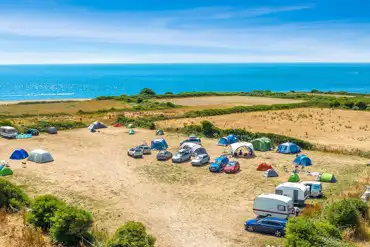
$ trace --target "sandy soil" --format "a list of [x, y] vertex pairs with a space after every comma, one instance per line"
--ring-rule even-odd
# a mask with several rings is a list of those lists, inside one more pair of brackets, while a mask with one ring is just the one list
[[[154, 153], [136, 160], [126, 156], [127, 149], [135, 145], [155, 138], [154, 131], [138, 130], [136, 135], [129, 136], [126, 129], [118, 128], [109, 128], [96, 133], [90, 133], [85, 129], [61, 132], [57, 135], [43, 135], [27, 140], [0, 140], [0, 155], [4, 158], [8, 157], [13, 149], [18, 148], [32, 149], [41, 148], [51, 151], [56, 162], [44, 164], [27, 163], [27, 168], [22, 168], [20, 162], [14, 160], [10, 164], [16, 173], [9, 179], [23, 186], [30, 194], [55, 194], [68, 201], [92, 211], [100, 227], [107, 228], [111, 232], [128, 220], [143, 221], [158, 239], [157, 246], [200, 246], [204, 247], [247, 246], [263, 246], [281, 241], [277, 238], [248, 233], [243, 230], [243, 222], [253, 216], [252, 205], [254, 197], [262, 193], [271, 193], [278, 182], [287, 181], [288, 174], [283, 171], [283, 165], [291, 166], [294, 156], [277, 154], [273, 152], [262, 153], [258, 152], [256, 158], [241, 161], [242, 172], [234, 175], [220, 174], [211, 174], [206, 167], [193, 167], [188, 163], [174, 165], [169, 162], [160, 163], [156, 161]], [[334, 185], [325, 185], [326, 193], [338, 189], [342, 181], [353, 179], [352, 175], [365, 169], [366, 160], [356, 157], [327, 154], [316, 152], [306, 152], [312, 157], [314, 171], [335, 172], [339, 182]], [[262, 173], [254, 170], [261, 161], [266, 161], [272, 164], [280, 174], [279, 178], [264, 178]], [[214, 159], [225, 149], [216, 145], [216, 140], [204, 139], [203, 144]], [[184, 136], [172, 134], [165, 137], [169, 143], [171, 151], [176, 151], [180, 140], [184, 139]], [[311, 180], [310, 176], [302, 179]]]
[[189, 106], [207, 106], [207, 108], [213, 107], [213, 108], [238, 106], [241, 105], [264, 105], [281, 104], [298, 103], [303, 102], [299, 100], [289, 99], [270, 98], [264, 97], [235, 96], [209, 96], [205, 97], [194, 97], [184, 98], [164, 99], [158, 100], [164, 102], [171, 102], [178, 105]]
[[173, 126], [182, 126], [185, 124], [196, 124], [206, 119], [212, 122], [217, 126], [221, 128], [244, 128], [253, 132], [268, 132], [286, 135], [311, 141], [311, 142], [330, 146], [334, 148], [342, 148], [349, 149], [353, 148], [363, 150], [370, 151], [370, 112], [347, 110], [319, 109], [311, 109], [306, 108], [302, 109], [298, 109], [275, 111], [234, 114], [203, 118], [187, 119], [171, 120], [157, 123], [162, 128]]

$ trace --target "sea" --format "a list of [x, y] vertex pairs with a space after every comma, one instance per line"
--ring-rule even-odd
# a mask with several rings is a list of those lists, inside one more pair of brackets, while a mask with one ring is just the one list
[[298, 64], [117, 64], [75, 65], [0, 65], [0, 100], [4, 101], [19, 100], [73, 99], [126, 94], [130, 95], [139, 93], [142, 88], [150, 88], [159, 93], [171, 92], [175, 93], [195, 91], [221, 91], [225, 92], [234, 91], [268, 90], [277, 91], [309, 91], [313, 89], [324, 91], [342, 91], [362, 93], [370, 93], [370, 64], [350, 64], [336, 63], [330, 64], [316, 63]]

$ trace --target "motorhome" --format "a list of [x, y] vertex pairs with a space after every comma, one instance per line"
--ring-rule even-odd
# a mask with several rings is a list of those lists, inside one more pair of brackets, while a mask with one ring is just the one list
[[309, 187], [301, 183], [296, 183], [286, 182], [288, 183], [283, 183], [278, 185], [275, 189], [275, 194], [280, 195], [286, 196], [290, 197], [295, 205], [303, 205], [305, 204], [305, 200], [310, 196]]
[[18, 134], [17, 130], [15, 128], [8, 126], [3, 126], [1, 127], [0, 128], [0, 136], [6, 138], [11, 139], [16, 138], [16, 137]]
[[259, 217], [269, 217], [267, 216], [274, 217], [284, 219], [298, 215], [299, 210], [296, 208], [294, 206], [292, 198], [286, 196], [274, 194], [263, 194], [256, 197], [254, 201], [253, 210], [255, 214]]

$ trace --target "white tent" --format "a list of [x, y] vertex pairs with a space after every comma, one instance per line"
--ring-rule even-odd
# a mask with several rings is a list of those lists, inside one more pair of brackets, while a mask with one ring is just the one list
[[233, 155], [233, 156], [238, 157], [249, 157], [254, 156], [254, 149], [252, 144], [247, 142], [238, 142], [230, 145], [231, 147], [231, 151]]
[[185, 149], [189, 151], [191, 151], [194, 147], [198, 146], [198, 144], [190, 142], [187, 142], [183, 143], [180, 147], [180, 149]]
[[37, 163], [44, 163], [54, 161], [54, 160], [50, 153], [46, 151], [39, 149], [35, 149], [37, 150], [32, 150], [29, 155], [28, 160]]

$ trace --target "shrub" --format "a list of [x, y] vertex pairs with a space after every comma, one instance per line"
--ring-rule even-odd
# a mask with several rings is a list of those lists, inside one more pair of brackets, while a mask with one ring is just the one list
[[34, 226], [43, 230], [48, 230], [51, 226], [52, 220], [58, 210], [66, 206], [64, 202], [55, 197], [51, 195], [44, 195], [42, 196], [36, 197], [34, 201], [31, 205], [31, 210], [27, 215], [27, 221]]
[[52, 238], [55, 242], [60, 243], [67, 245], [76, 245], [81, 241], [83, 237], [89, 237], [89, 230], [93, 224], [92, 216], [89, 212], [70, 206], [68, 206], [59, 208], [52, 219], [52, 225], [50, 229], [50, 233]]
[[355, 104], [355, 106], [359, 108], [361, 110], [365, 110], [367, 108], [367, 104], [365, 102], [361, 101], [357, 101]]
[[331, 203], [327, 205], [324, 211], [324, 217], [333, 225], [341, 229], [355, 227], [357, 227], [359, 223], [360, 212], [359, 211], [356, 207], [357, 204], [352, 201], [354, 200], [344, 198], [344, 199], [339, 200]]
[[340, 106], [341, 105], [339, 101], [335, 100], [334, 100], [330, 102], [330, 107], [332, 108], [336, 108]]
[[148, 88], [145, 88], [140, 91], [140, 95], [153, 96], [157, 95], [156, 94], [153, 90]]
[[143, 99], [140, 97], [139, 96], [136, 100], [136, 104], [137, 103], [139, 104], [143, 102]]
[[14, 211], [18, 211], [19, 210], [25, 206], [29, 205], [29, 200], [28, 196], [24, 193], [22, 189], [6, 180], [2, 179], [0, 179], [0, 208], [3, 207], [8, 210]]
[[39, 121], [35, 124], [26, 126], [26, 128], [31, 129], [31, 128], [36, 129], [37, 129], [42, 132], [46, 132], [49, 127], [54, 127], [58, 129], [59, 130], [65, 130], [79, 128], [83, 128], [87, 127], [86, 124], [82, 123], [83, 122], [67, 121], [57, 121], [53, 122], [43, 121]]
[[135, 222], [131, 221], [122, 226], [118, 228], [113, 237], [109, 240], [108, 245], [110, 247], [153, 247], [156, 240], [153, 236], [146, 233], [146, 228], [143, 224], [139, 222]]
[[165, 95], [173, 95], [173, 93], [171, 92], [165, 92]]

